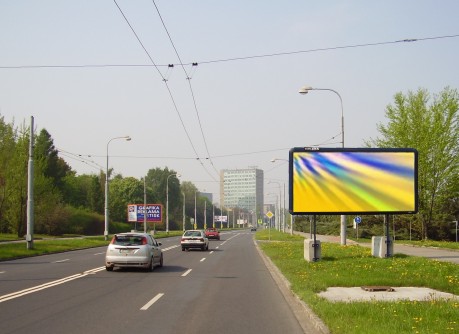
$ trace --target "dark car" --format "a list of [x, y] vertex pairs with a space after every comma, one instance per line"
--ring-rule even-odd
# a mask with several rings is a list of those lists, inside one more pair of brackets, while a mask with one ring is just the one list
[[208, 239], [213, 239], [220, 240], [220, 234], [217, 228], [208, 228], [205, 230], [205, 234]]

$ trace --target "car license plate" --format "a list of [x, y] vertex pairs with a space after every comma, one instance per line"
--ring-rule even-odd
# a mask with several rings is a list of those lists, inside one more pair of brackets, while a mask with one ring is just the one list
[[128, 249], [120, 249], [120, 253], [123, 254], [128, 254], [132, 252], [132, 250]]

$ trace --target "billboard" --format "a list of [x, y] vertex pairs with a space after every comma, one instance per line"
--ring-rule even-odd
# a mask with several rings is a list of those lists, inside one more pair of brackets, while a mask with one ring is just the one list
[[289, 153], [289, 209], [292, 214], [346, 214], [351, 213], [374, 214], [415, 213], [418, 209], [417, 176], [418, 152], [413, 149], [341, 148], [330, 148], [292, 148]]
[[227, 223], [228, 221], [228, 216], [214, 216], [214, 222], [220, 222]]
[[[128, 222], [144, 222], [145, 206], [144, 204], [128, 204]], [[162, 204], [146, 204], [147, 222], [162, 222]]]

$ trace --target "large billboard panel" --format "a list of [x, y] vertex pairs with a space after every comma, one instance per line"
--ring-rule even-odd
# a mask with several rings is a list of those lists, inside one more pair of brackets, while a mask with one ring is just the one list
[[416, 150], [408, 148], [404, 149], [348, 148], [329, 148], [305, 147], [291, 149], [289, 155], [289, 209], [292, 214], [346, 214], [350, 213], [373, 214], [416, 213], [418, 209], [417, 180], [417, 172], [418, 154]]
[[[145, 206], [144, 204], [128, 204], [128, 222], [144, 222]], [[147, 222], [162, 222], [162, 204], [147, 204], [146, 206]]]

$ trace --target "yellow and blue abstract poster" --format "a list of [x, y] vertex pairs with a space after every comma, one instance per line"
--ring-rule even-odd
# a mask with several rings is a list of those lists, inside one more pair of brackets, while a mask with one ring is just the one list
[[413, 149], [341, 149], [295, 148], [290, 151], [290, 211], [297, 214], [312, 213], [336, 214], [353, 213], [415, 213], [417, 209], [417, 151]]

